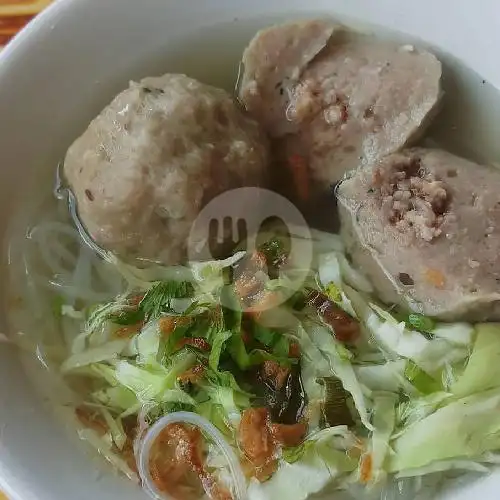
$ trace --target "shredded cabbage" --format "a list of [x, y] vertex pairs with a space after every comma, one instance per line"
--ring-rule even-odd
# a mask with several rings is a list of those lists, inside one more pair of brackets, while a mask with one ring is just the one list
[[[134, 415], [144, 426], [167, 413], [188, 410], [205, 417], [222, 432], [232, 447], [238, 452], [241, 417], [246, 410], [264, 404], [262, 391], [241, 374], [247, 372], [261, 381], [263, 363], [289, 368], [299, 361], [301, 389], [306, 394], [308, 434], [299, 446], [276, 448], [278, 467], [270, 479], [261, 483], [254, 479], [249, 482], [248, 499], [260, 500], [282, 498], [301, 500], [320, 493], [341, 498], [390, 499], [399, 500], [408, 490], [408, 498], [426, 498], [437, 472], [462, 471], [486, 473], [499, 464], [500, 434], [500, 324], [446, 323], [378, 303], [368, 280], [348, 261], [340, 238], [313, 231], [314, 252], [312, 269], [301, 269], [301, 261], [290, 262], [273, 278], [257, 272], [256, 280], [264, 280], [262, 292], [282, 294], [282, 304], [261, 312], [244, 312], [244, 302], [226, 282], [232, 266], [244, 265], [246, 252], [237, 252], [228, 259], [166, 268], [157, 265], [144, 270], [113, 260], [129, 288], [113, 301], [80, 307], [80, 303], [57, 301], [57, 318], [80, 325], [82, 331], [72, 339], [71, 353], [61, 365], [61, 373], [90, 378], [93, 382], [85, 403], [97, 407], [108, 430], [103, 437], [81, 431], [124, 471], [126, 466], [116, 452], [128, 448], [123, 419]], [[311, 289], [322, 293], [360, 324], [361, 338], [348, 345], [342, 344], [307, 301]], [[329, 391], [325, 378], [338, 384], [336, 390], [354, 417], [348, 426], [329, 427], [325, 411]], [[291, 238], [303, 246], [308, 242], [295, 236]], [[299, 360], [291, 354], [297, 347]]]
[[247, 252], [241, 251], [228, 258], [223, 260], [198, 263], [191, 263], [190, 267], [193, 274], [194, 278], [198, 284], [200, 291], [207, 293], [212, 293], [223, 286], [224, 282], [222, 273], [223, 269], [231, 266], [243, 259]]
[[495, 324], [481, 324], [476, 326], [476, 338], [471, 355], [463, 373], [451, 387], [449, 391], [458, 397], [463, 397], [500, 386], [500, 324]]
[[398, 393], [402, 390], [409, 394], [415, 393], [415, 389], [409, 381], [405, 379], [405, 372], [407, 365], [407, 361], [402, 359], [394, 361], [390, 361], [380, 364], [372, 364], [355, 366], [354, 369], [359, 381], [365, 387], [371, 391], [382, 391]]
[[127, 437], [125, 432], [120, 418], [113, 418], [110, 412], [106, 409], [102, 407], [101, 411], [105, 420], [105, 421], [109, 428], [113, 441], [119, 450], [123, 449], [126, 443]]
[[292, 463], [282, 462], [278, 470], [271, 479], [263, 483], [254, 480], [249, 484], [248, 495], [249, 500], [272, 500], [281, 497], [291, 500], [304, 500], [310, 496], [321, 491], [334, 479], [339, 479], [355, 469], [358, 460], [349, 457], [346, 453], [355, 440], [350, 432], [344, 427], [334, 427], [316, 434], [303, 444], [299, 452], [300, 457]]
[[143, 329], [139, 335], [135, 338], [135, 343], [137, 350], [137, 364], [145, 366], [156, 366], [158, 362], [158, 354], [160, 346], [160, 334], [158, 324], [153, 322]]
[[352, 396], [362, 422], [371, 431], [373, 427], [369, 420], [367, 405], [364, 394], [364, 390], [358, 380], [352, 365], [345, 355], [343, 356], [344, 349], [334, 338], [330, 331], [326, 327], [310, 323], [305, 323], [304, 326], [309, 334], [312, 343], [317, 346], [321, 353], [328, 363], [330, 372], [341, 380], [344, 387]]
[[87, 350], [77, 354], [75, 354], [70, 357], [62, 364], [61, 369], [63, 373], [96, 363], [117, 360], [120, 354], [127, 345], [129, 340], [114, 340], [102, 345]]
[[396, 414], [395, 409], [398, 397], [392, 393], [378, 393], [373, 394], [374, 405], [373, 414], [373, 423], [374, 429], [372, 434], [370, 446], [368, 451], [371, 455], [371, 468], [369, 482], [371, 484], [375, 484], [385, 480], [387, 473], [385, 466], [386, 458], [388, 457], [390, 448], [389, 442], [396, 423]]
[[500, 449], [500, 421], [498, 417], [500, 410], [500, 392], [497, 388], [488, 391], [466, 397], [450, 403], [438, 409], [434, 412], [405, 429], [403, 433], [392, 442], [394, 453], [389, 462], [388, 470], [392, 472], [400, 472], [404, 470], [425, 467], [436, 461], [478, 457], [488, 451]]

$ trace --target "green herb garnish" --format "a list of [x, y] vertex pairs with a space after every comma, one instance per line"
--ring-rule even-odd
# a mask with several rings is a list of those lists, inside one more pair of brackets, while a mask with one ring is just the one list
[[173, 312], [171, 305], [172, 299], [193, 297], [194, 293], [194, 288], [191, 282], [183, 281], [170, 281], [166, 282], [158, 282], [149, 290], [145, 294], [138, 306], [124, 305], [123, 309], [117, 312], [110, 313], [107, 317], [109, 321], [122, 326], [132, 325], [160, 317], [162, 313], [169, 313]]
[[138, 323], [144, 320], [144, 312], [140, 309], [125, 309], [117, 313], [113, 313], [108, 316], [108, 320], [118, 325], [124, 326], [133, 325]]
[[290, 342], [288, 338], [285, 336], [281, 334], [278, 340], [273, 347], [272, 351], [273, 355], [277, 357], [278, 358], [282, 358], [287, 359], [289, 355], [290, 346]]
[[255, 323], [253, 332], [256, 340], [262, 344], [267, 347], [272, 347], [276, 343], [276, 339], [277, 333], [266, 327], [259, 324], [260, 323]]
[[209, 357], [209, 366], [213, 371], [217, 372], [221, 355], [224, 349], [224, 345], [231, 336], [232, 335], [230, 331], [218, 331], [213, 337], [212, 346]]
[[404, 373], [405, 377], [412, 383], [418, 391], [424, 394], [430, 394], [430, 393], [442, 390], [439, 382], [425, 372], [420, 368], [412, 361], [408, 359]]
[[287, 254], [284, 243], [278, 238], [272, 238], [259, 246], [258, 250], [263, 253], [266, 259], [267, 264], [274, 267], [279, 267], [284, 264], [287, 258]]
[[407, 320], [409, 324], [419, 331], [429, 333], [433, 331], [435, 327], [435, 323], [433, 319], [429, 317], [417, 313], [413, 313], [409, 315]]
[[232, 287], [230, 286], [224, 286], [221, 291], [221, 298], [223, 318], [226, 329], [234, 333], [239, 333], [241, 330], [241, 325], [243, 314], [241, 305]]
[[139, 307], [144, 313], [146, 320], [159, 317], [163, 312], [172, 312], [171, 299], [186, 298], [194, 296], [194, 288], [192, 283], [187, 281], [169, 281], [167, 282], [159, 282], [147, 291], [139, 305]]

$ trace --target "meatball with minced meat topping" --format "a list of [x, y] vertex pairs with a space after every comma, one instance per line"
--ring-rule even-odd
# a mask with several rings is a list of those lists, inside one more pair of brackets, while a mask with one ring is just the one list
[[500, 184], [500, 170], [475, 163], [439, 149], [411, 148], [389, 155], [370, 168], [359, 168], [339, 185], [337, 192], [344, 243], [356, 267], [363, 270], [371, 280], [380, 298], [388, 304], [397, 304], [410, 311], [436, 317], [445, 321], [500, 321], [500, 200], [498, 188]]

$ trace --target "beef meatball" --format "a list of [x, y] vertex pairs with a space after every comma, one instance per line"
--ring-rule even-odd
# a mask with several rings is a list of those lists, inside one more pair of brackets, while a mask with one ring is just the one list
[[258, 33], [246, 49], [243, 57], [244, 71], [239, 92], [240, 98], [248, 110], [264, 127], [271, 136], [280, 140], [279, 149], [284, 161], [300, 156], [319, 186], [338, 182], [345, 173], [361, 164], [367, 165], [389, 153], [396, 151], [420, 135], [434, 113], [441, 96], [441, 64], [433, 54], [409, 45], [404, 46], [371, 38], [326, 20], [307, 20], [274, 26]]
[[477, 164], [438, 149], [410, 149], [387, 156], [372, 168], [360, 168], [339, 186], [337, 193], [345, 242], [354, 262], [369, 275], [379, 295], [385, 302], [399, 304], [411, 310], [445, 320], [500, 320], [500, 170]]
[[229, 189], [245, 186], [262, 186], [265, 182], [268, 159], [268, 143], [257, 123], [245, 115], [225, 91], [203, 84], [184, 75], [168, 74], [161, 77], [146, 78], [139, 83], [133, 83], [94, 119], [87, 129], [68, 150], [64, 166], [65, 177], [76, 198], [79, 217], [96, 244], [126, 259], [138, 258], [173, 264], [185, 260], [187, 241], [191, 227], [202, 207], [212, 198]]

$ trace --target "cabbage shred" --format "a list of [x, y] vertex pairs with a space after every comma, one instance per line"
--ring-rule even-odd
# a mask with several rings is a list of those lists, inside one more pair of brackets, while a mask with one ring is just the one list
[[[306, 424], [298, 441], [280, 439], [274, 447], [267, 478], [252, 473], [248, 485], [248, 498], [261, 500], [287, 496], [287, 500], [302, 500], [320, 492], [340, 498], [432, 498], [442, 473], [467, 470], [488, 472], [497, 464], [500, 445], [500, 378], [498, 358], [500, 354], [500, 324], [444, 324], [417, 314], [407, 314], [377, 302], [367, 279], [351, 266], [338, 241], [314, 233], [315, 267], [298, 282], [295, 270], [284, 254], [285, 245], [275, 236], [261, 248], [260, 257], [240, 252], [226, 260], [191, 264], [180, 273], [161, 268], [156, 281], [119, 262], [130, 285], [127, 293], [111, 302], [95, 304], [61, 369], [65, 375], [86, 380], [90, 388], [76, 414], [85, 414], [84, 429], [97, 431], [99, 449], [116, 463], [131, 463], [136, 429], [152, 424], [164, 415], [179, 411], [194, 411], [211, 421], [240, 455], [242, 462], [253, 462], [242, 436], [242, 423], [254, 408], [267, 408], [270, 433]], [[347, 341], [341, 335], [339, 323], [328, 321], [325, 304], [341, 318], [347, 317], [357, 325], [357, 336]], [[273, 272], [253, 274], [258, 284], [247, 281], [259, 258], [266, 259]], [[318, 310], [310, 299], [311, 291], [324, 302]], [[58, 303], [58, 312], [74, 313]], [[255, 303], [270, 305], [262, 310], [255, 309]], [[272, 303], [285, 290], [286, 299]], [[242, 297], [242, 284], [251, 291]], [[290, 393], [300, 394], [296, 401]]]

